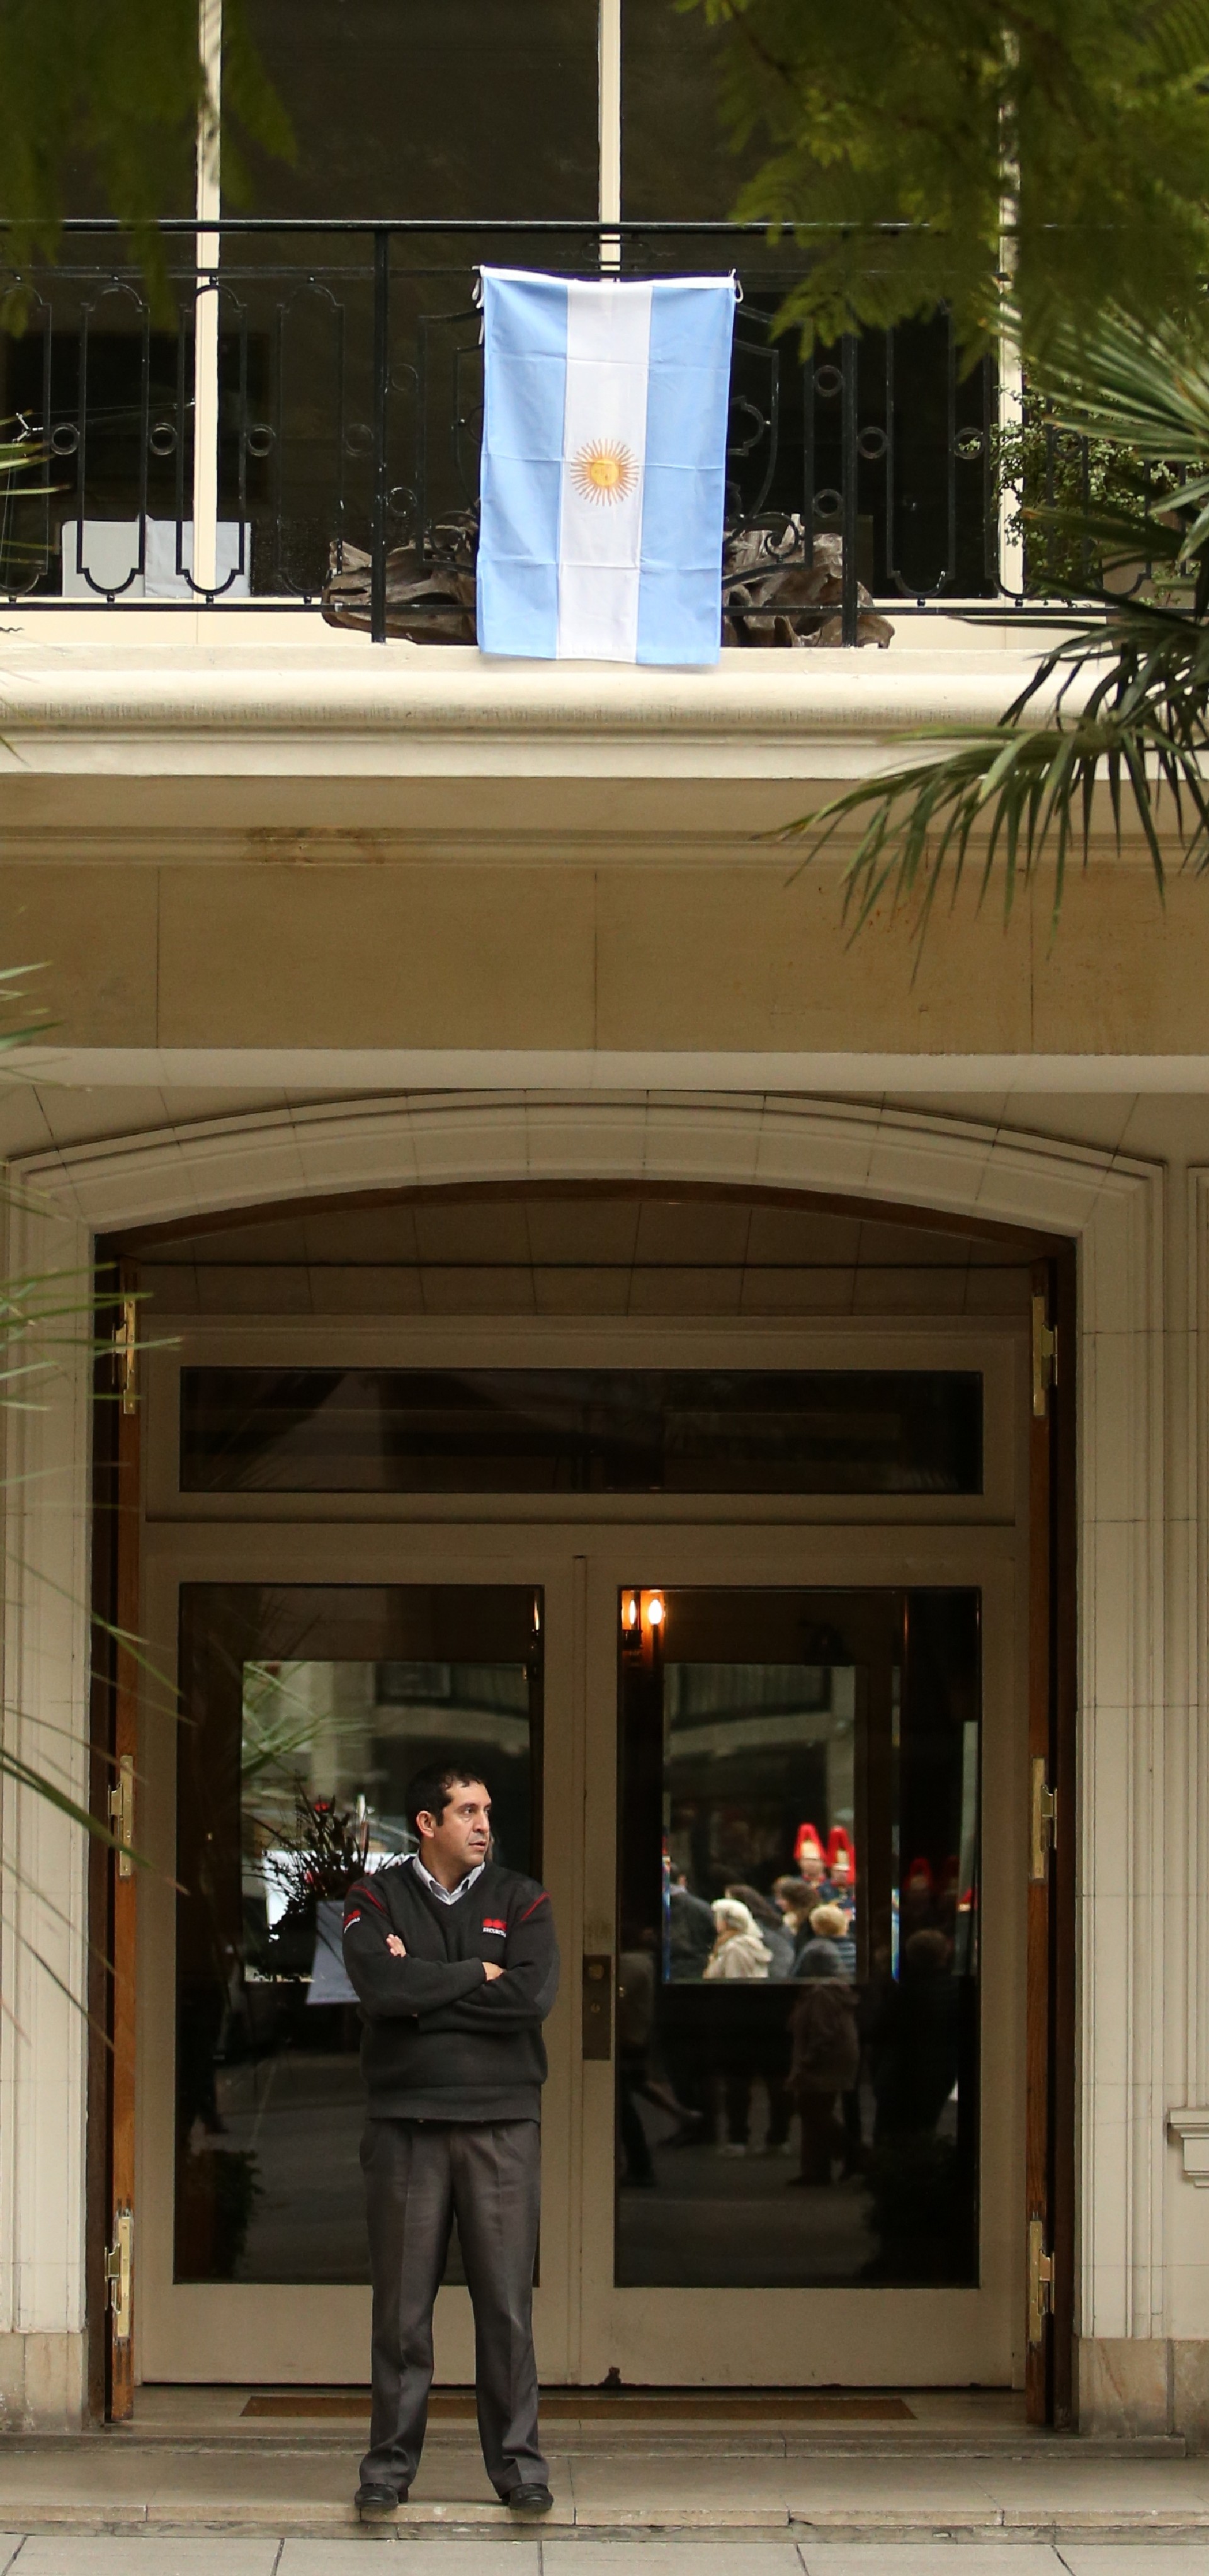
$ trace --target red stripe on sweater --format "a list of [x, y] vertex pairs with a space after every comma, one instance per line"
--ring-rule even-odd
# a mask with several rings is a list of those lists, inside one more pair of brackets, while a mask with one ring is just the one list
[[537, 1910], [540, 1905], [549, 1901], [547, 1893], [543, 1891], [526, 1910], [519, 1919], [519, 1923], [523, 1923]]

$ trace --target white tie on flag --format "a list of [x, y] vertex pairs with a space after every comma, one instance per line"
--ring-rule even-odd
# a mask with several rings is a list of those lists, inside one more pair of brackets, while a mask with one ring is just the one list
[[719, 653], [726, 435], [736, 284], [733, 276], [650, 282], [579, 281], [484, 267], [485, 390], [478, 573], [478, 636], [481, 650], [497, 654], [671, 664], [716, 662]]

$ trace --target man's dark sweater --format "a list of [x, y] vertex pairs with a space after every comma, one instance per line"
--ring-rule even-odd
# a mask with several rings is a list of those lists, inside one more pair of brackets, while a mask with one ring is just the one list
[[[357, 1881], [345, 1901], [343, 1949], [346, 1969], [363, 2009], [361, 2060], [370, 2117], [479, 2123], [538, 2118], [547, 2062], [541, 2027], [557, 1992], [559, 1962], [549, 1898], [537, 1882], [490, 1864], [453, 1905], [433, 1897], [407, 1859]], [[400, 1959], [386, 1947], [392, 1932], [402, 1940], [407, 1955]], [[483, 1973], [488, 1960], [506, 1972], [490, 1982]]]

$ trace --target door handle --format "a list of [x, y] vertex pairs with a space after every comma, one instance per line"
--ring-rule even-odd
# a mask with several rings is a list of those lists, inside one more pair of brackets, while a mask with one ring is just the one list
[[612, 2053], [612, 1958], [607, 1954], [585, 1954], [582, 1963], [582, 2057], [589, 2061], [610, 2061]]

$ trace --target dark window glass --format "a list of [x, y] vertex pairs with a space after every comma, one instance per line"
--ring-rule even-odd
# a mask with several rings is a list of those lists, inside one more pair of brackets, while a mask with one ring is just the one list
[[[703, 9], [681, 10], [670, 0], [622, 0], [622, 170], [623, 214], [630, 219], [724, 220], [732, 215], [742, 186], [768, 152], [757, 142], [734, 151], [721, 112], [728, 37], [724, 28], [708, 25]], [[701, 245], [691, 255], [700, 261]]]
[[971, 1590], [847, 1593], [634, 1590], [621, 1593], [616, 2280], [625, 2286], [972, 2286], [978, 2279], [978, 1839], [980, 1728], [979, 1594]]
[[293, 167], [251, 154], [253, 213], [312, 217], [596, 218], [598, 199], [598, 38], [596, 0], [405, 0], [250, 0], [248, 22], [272, 82], [291, 117], [298, 147]]
[[354, 1875], [413, 1846], [401, 1807], [407, 1782], [429, 1757], [454, 1751], [482, 1764], [492, 1792], [497, 1856], [522, 1872], [538, 1868], [535, 1786], [540, 1779], [540, 1598], [526, 1588], [185, 1585], [181, 1597], [181, 1723], [178, 1754], [175, 2278], [184, 2281], [360, 2282], [369, 2279], [358, 2147], [364, 2116], [357, 2008], [339, 1953], [342, 1896]]
[[362, 1370], [185, 1368], [181, 1380], [181, 1485], [185, 1491], [639, 1493], [976, 1493], [982, 1489], [982, 1379], [978, 1373], [925, 1371], [806, 1372], [614, 1370]]
[[[249, 187], [226, 213], [318, 222], [392, 220], [595, 220], [598, 208], [598, 27], [595, 0], [249, 0], [249, 28], [293, 125], [298, 152], [292, 165], [251, 148], [242, 156]], [[223, 239], [221, 299], [219, 509], [254, 593], [316, 599], [329, 572], [331, 548], [371, 543], [376, 396], [372, 237], [334, 234]], [[388, 540], [391, 548], [431, 542], [436, 524], [473, 510], [477, 491], [481, 403], [480, 318], [473, 299], [479, 262], [539, 267], [591, 259], [595, 234], [556, 247], [539, 234], [463, 236], [397, 236], [390, 247]]]

